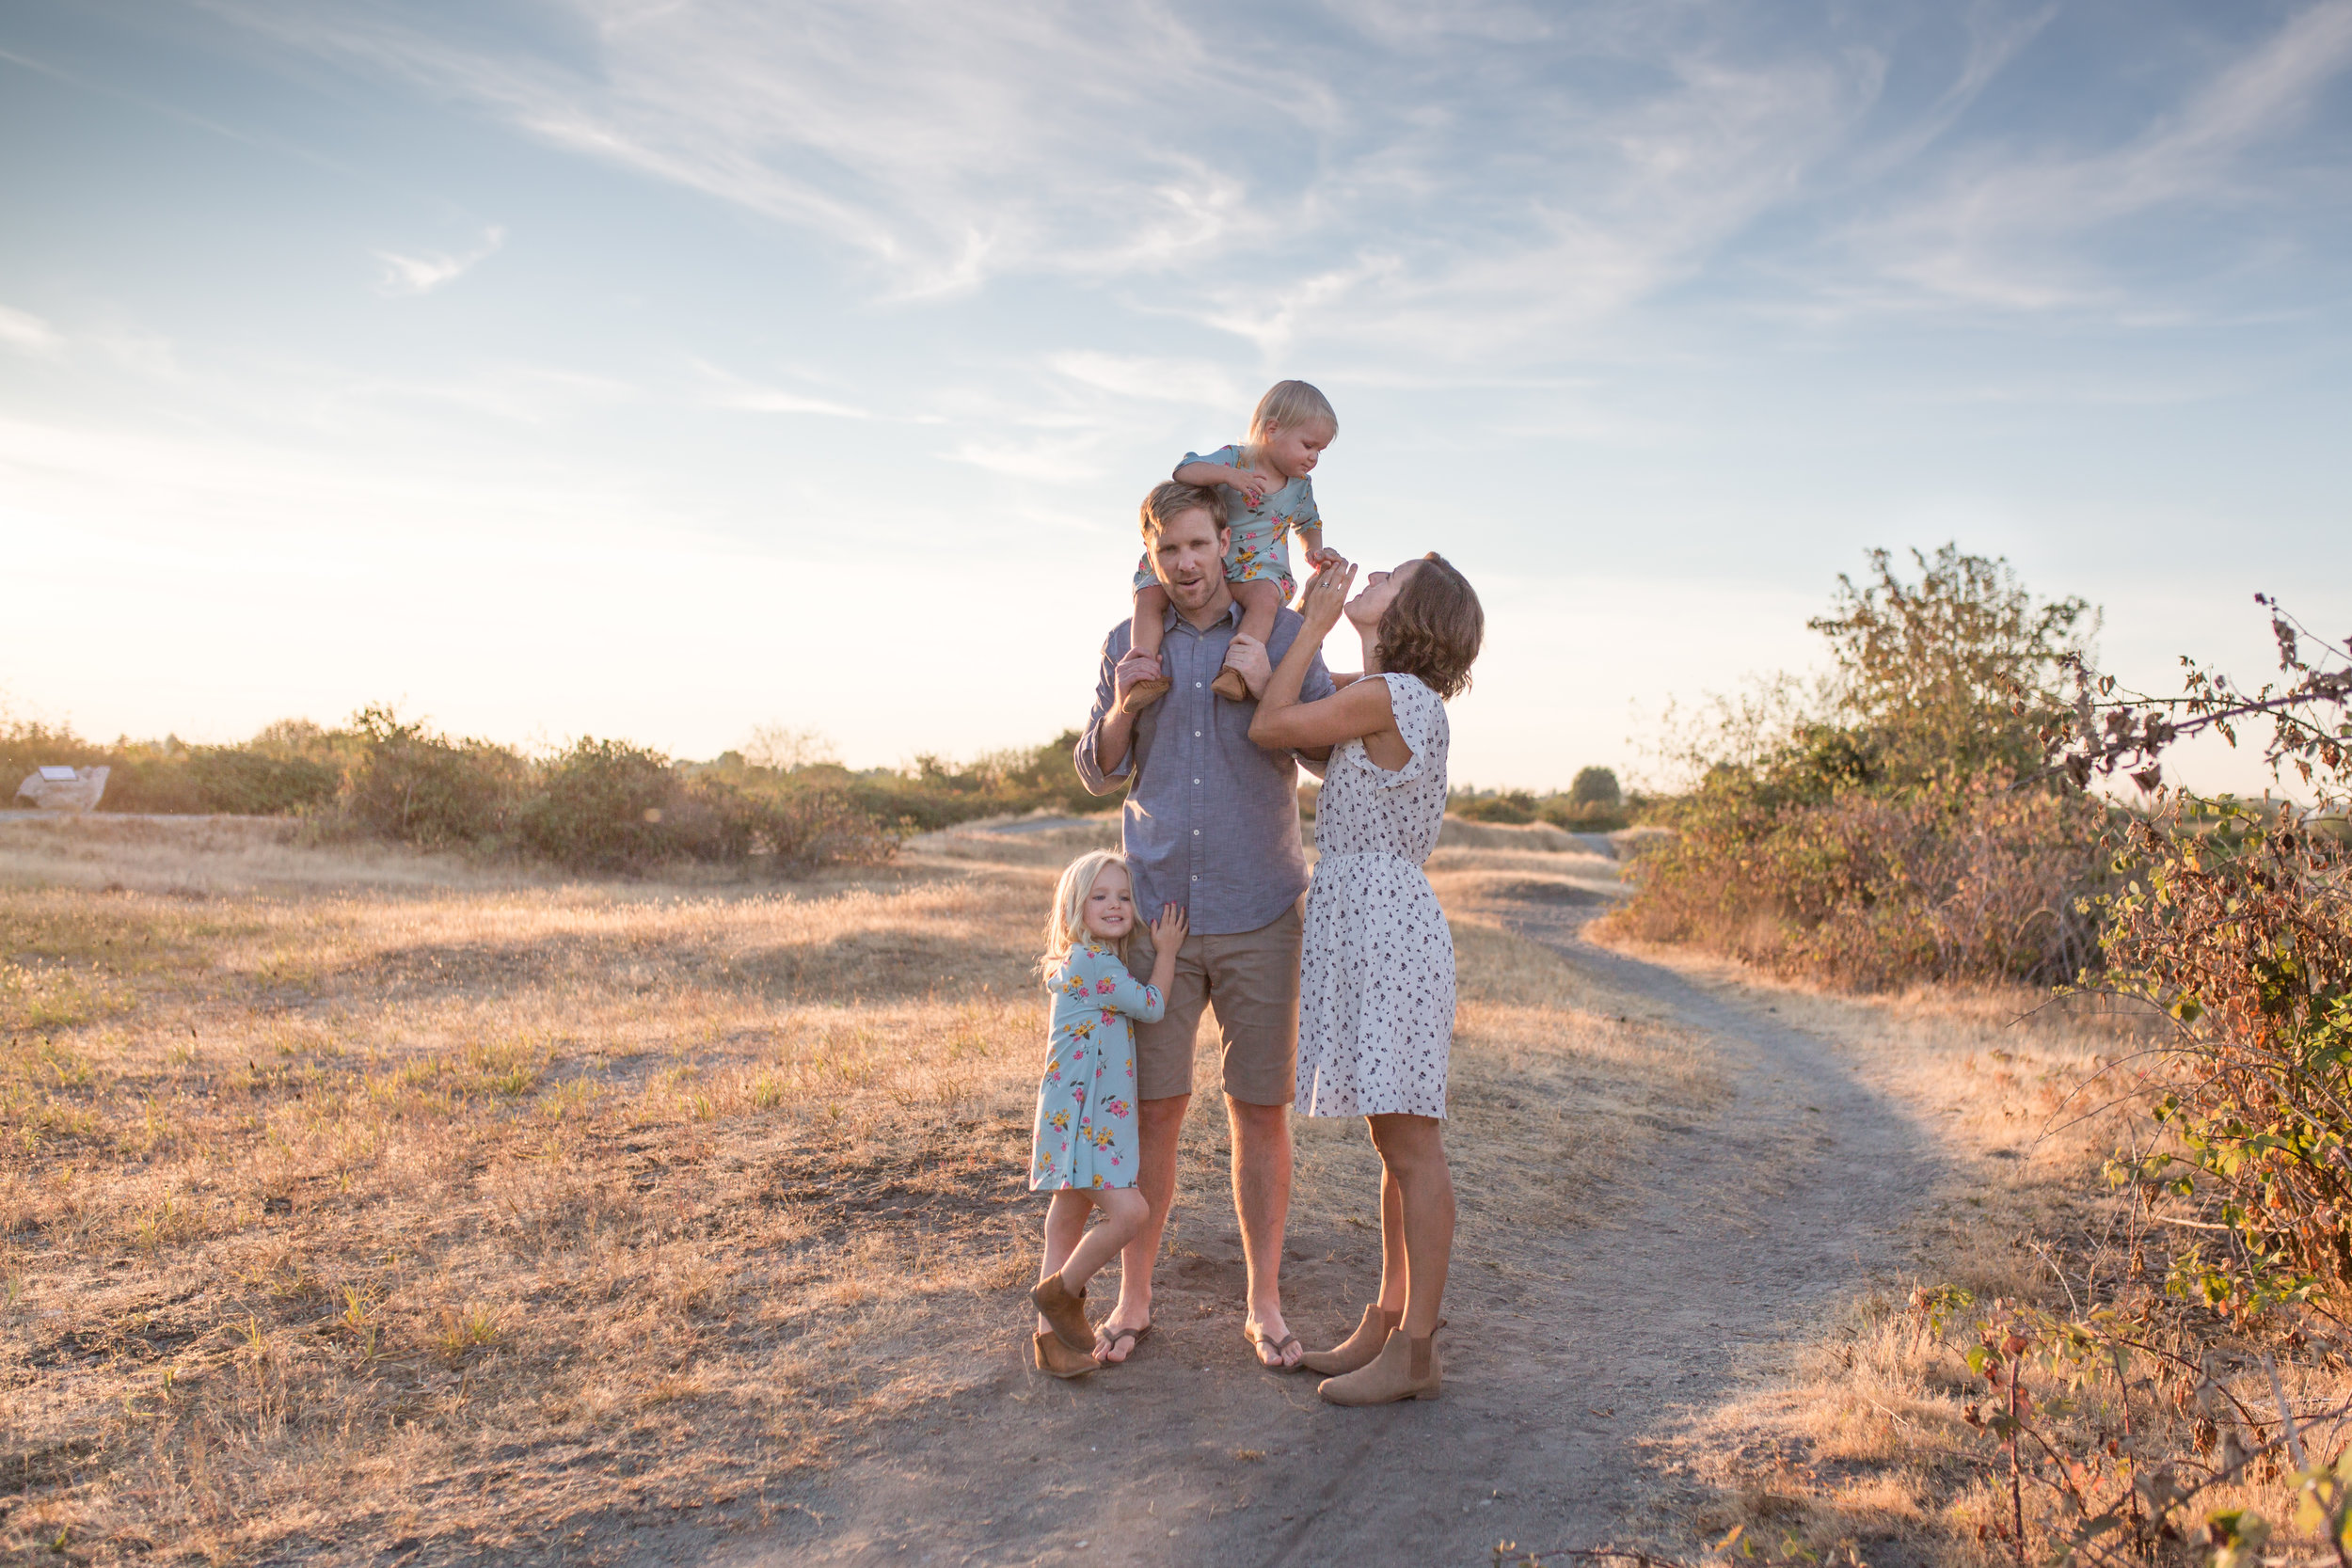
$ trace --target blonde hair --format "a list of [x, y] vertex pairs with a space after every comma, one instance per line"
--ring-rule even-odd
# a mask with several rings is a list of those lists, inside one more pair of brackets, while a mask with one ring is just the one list
[[1317, 388], [1302, 380], [1283, 380], [1265, 391], [1252, 415], [1247, 439], [1253, 451], [1262, 448], [1269, 434], [1277, 428], [1293, 428], [1311, 422], [1327, 426], [1335, 437], [1338, 431], [1338, 419], [1328, 401]]
[[[1040, 977], [1049, 979], [1077, 943], [1088, 938], [1083, 917], [1085, 902], [1097, 878], [1105, 867], [1115, 865], [1128, 872], [1132, 891], [1134, 875], [1121, 854], [1109, 850], [1091, 850], [1080, 856], [1066, 867], [1057, 883], [1044, 932], [1044, 951], [1039, 962]], [[1112, 946], [1123, 960], [1129, 938], [1122, 938]]]

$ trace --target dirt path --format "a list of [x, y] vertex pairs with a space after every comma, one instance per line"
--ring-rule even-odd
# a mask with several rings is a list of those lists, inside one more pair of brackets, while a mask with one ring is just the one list
[[[974, 1326], [1002, 1372], [945, 1402], [945, 1414], [850, 1458], [775, 1516], [771, 1534], [728, 1545], [711, 1563], [1200, 1563], [1485, 1564], [1499, 1539], [1535, 1548], [1587, 1544], [1638, 1531], [1654, 1480], [1635, 1445], [1752, 1376], [1820, 1303], [1894, 1263], [1899, 1229], [1929, 1194], [1931, 1141], [1894, 1101], [1858, 1082], [1821, 1039], [1779, 1022], [1762, 994], [1709, 985], [1595, 947], [1576, 935], [1589, 906], [1515, 905], [1511, 926], [1559, 953], [1613, 996], [1712, 1037], [1735, 1090], [1724, 1110], [1661, 1128], [1650, 1167], [1629, 1175], [1592, 1223], [1529, 1237], [1506, 1273], [1458, 1256], [1448, 1303], [1447, 1386], [1442, 1400], [1355, 1413], [1322, 1405], [1310, 1379], [1255, 1372], [1237, 1338], [1242, 1264], [1230, 1210], [1215, 1191], [1193, 1192], [1184, 1241], [1162, 1264], [1158, 1329], [1133, 1367], [1064, 1386], [1032, 1376], [996, 1324]], [[1293, 1322], [1306, 1338], [1352, 1323], [1376, 1269], [1376, 1242], [1357, 1229], [1300, 1227], [1284, 1266]], [[1475, 1204], [1482, 1150], [1454, 1148], [1466, 1210]]]

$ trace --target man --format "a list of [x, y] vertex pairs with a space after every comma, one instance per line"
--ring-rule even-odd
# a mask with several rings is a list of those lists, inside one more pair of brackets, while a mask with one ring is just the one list
[[[1106, 638], [1091, 715], [1074, 755], [1080, 778], [1097, 795], [1126, 784], [1121, 847], [1133, 868], [1138, 912], [1178, 903], [1191, 918], [1161, 1022], [1136, 1026], [1139, 1183], [1151, 1210], [1143, 1229], [1123, 1251], [1119, 1303], [1101, 1329], [1097, 1354], [1109, 1363], [1122, 1362], [1152, 1321], [1152, 1273], [1174, 1194], [1178, 1131], [1191, 1101], [1195, 1035], [1204, 1006], [1214, 1004], [1222, 1037], [1222, 1084], [1232, 1133], [1233, 1188], [1248, 1275], [1246, 1329], [1263, 1366], [1286, 1370], [1302, 1354], [1282, 1315], [1279, 1275], [1293, 1169], [1288, 1111], [1295, 1097], [1302, 895], [1307, 884], [1295, 801], [1296, 757], [1248, 741], [1255, 700], [1227, 701], [1211, 691], [1242, 616], [1225, 580], [1226, 518], [1216, 492], [1168, 481], [1153, 488], [1141, 509], [1144, 540], [1169, 603], [1160, 657], [1131, 650], [1131, 623], [1120, 623]], [[1266, 654], [1278, 664], [1303, 625], [1290, 610], [1280, 610]], [[1334, 687], [1318, 656], [1302, 689], [1303, 702], [1329, 696]], [[1126, 702], [1132, 688], [1161, 676], [1173, 686], [1150, 706]], [[1150, 974], [1153, 955], [1148, 933], [1138, 933], [1128, 957], [1138, 976]]]

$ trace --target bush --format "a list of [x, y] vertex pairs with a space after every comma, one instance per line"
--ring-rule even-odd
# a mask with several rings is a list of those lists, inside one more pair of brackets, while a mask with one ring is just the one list
[[664, 808], [671, 805], [675, 784], [667, 757], [623, 742], [582, 737], [568, 751], [540, 767], [535, 788], [517, 814], [523, 844], [541, 857], [577, 869], [618, 871], [641, 869], [661, 856], [665, 840], [682, 837], [684, 824], [664, 824]]
[[353, 717], [357, 755], [344, 774], [335, 806], [335, 821], [346, 832], [435, 849], [501, 845], [510, 841], [515, 817], [532, 780], [530, 765], [515, 752], [483, 740], [454, 741], [425, 730], [421, 723], [401, 721], [389, 705], [372, 705]]
[[1613, 808], [1620, 805], [1622, 798], [1619, 783], [1613, 769], [1597, 767], [1586, 767], [1578, 773], [1572, 783], [1568, 798], [1570, 806]]
[[1662, 815], [1678, 836], [1635, 863], [1636, 895], [1613, 919], [1642, 937], [1706, 945], [1785, 972], [1870, 989], [1919, 978], [2066, 982], [2096, 957], [2096, 923], [2079, 902], [2105, 887], [2104, 807], [2038, 778], [2046, 727], [2071, 709], [2062, 679], [2091, 613], [2081, 600], [2035, 601], [2004, 562], [1962, 554], [1949, 544], [1931, 558], [1914, 551], [1919, 580], [1899, 578], [1885, 550], [1869, 552], [1873, 576], [1863, 587], [1841, 576], [1832, 613], [1809, 624], [1830, 641], [1837, 673], [1810, 695], [1786, 676], [1739, 705], [1718, 702], [1712, 725], [1681, 753], [1702, 771], [1697, 787]]

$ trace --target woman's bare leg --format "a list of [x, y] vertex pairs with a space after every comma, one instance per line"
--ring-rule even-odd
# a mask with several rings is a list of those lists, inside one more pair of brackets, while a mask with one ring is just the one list
[[1408, 1275], [1406, 1246], [1402, 1185], [1384, 1162], [1381, 1178], [1381, 1221], [1382, 1266], [1377, 1304], [1384, 1313], [1401, 1316], [1406, 1305]]
[[1388, 1180], [1392, 1177], [1399, 1191], [1395, 1227], [1402, 1234], [1406, 1278], [1403, 1330], [1413, 1339], [1432, 1335], [1440, 1317], [1456, 1214], [1454, 1192], [1442, 1141], [1442, 1122], [1437, 1118], [1400, 1114], [1369, 1117], [1372, 1138], [1384, 1165], [1384, 1264], [1383, 1305], [1388, 1303], [1387, 1258], [1390, 1212], [1387, 1200]]

